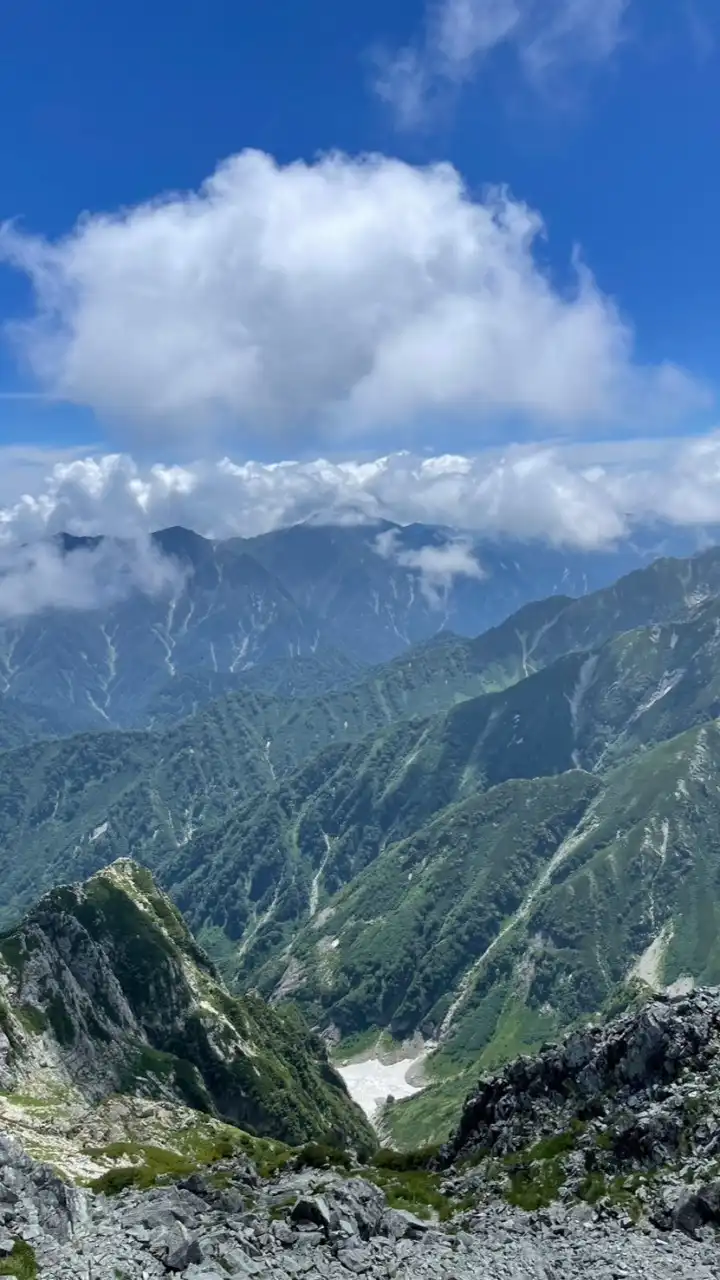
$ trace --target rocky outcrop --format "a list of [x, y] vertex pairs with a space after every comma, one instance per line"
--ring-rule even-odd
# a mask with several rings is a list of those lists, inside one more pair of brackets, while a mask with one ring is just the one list
[[606, 1025], [587, 1026], [533, 1058], [519, 1058], [498, 1073], [481, 1079], [477, 1092], [467, 1100], [457, 1132], [440, 1153], [439, 1164], [452, 1172], [451, 1184], [456, 1194], [473, 1194], [484, 1200], [497, 1196], [525, 1208], [582, 1205], [624, 1218], [701, 1235], [720, 1229], [720, 989], [705, 989], [681, 996], [657, 997]]
[[600, 1128], [614, 1123], [614, 1146], [630, 1160], [658, 1162], [689, 1141], [694, 1147], [710, 1144], [720, 1115], [720, 990], [706, 989], [677, 997], [657, 997], [609, 1023], [587, 1026], [533, 1057], [519, 1057], [498, 1073], [482, 1077], [476, 1094], [467, 1100], [456, 1135], [442, 1152], [446, 1164], [482, 1153], [507, 1155], [575, 1120]]
[[256, 997], [231, 998], [210, 961], [192, 937], [176, 908], [158, 891], [149, 872], [129, 861], [120, 861], [80, 885], [54, 890], [43, 898], [17, 929], [0, 938], [0, 1088], [25, 1093], [72, 1089], [93, 1105], [117, 1092], [179, 1102], [250, 1131], [297, 1143], [320, 1138], [353, 1147], [373, 1145], [372, 1133], [328, 1061], [325, 1049], [296, 1014], [272, 1010]]

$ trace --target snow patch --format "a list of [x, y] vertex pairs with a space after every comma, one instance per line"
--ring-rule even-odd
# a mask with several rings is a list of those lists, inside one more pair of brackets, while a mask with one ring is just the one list
[[309, 901], [309, 915], [311, 919], [317, 915], [319, 902], [320, 885], [332, 848], [330, 839], [323, 829], [322, 834], [325, 844], [325, 853], [318, 869], [312, 880]]
[[[579, 730], [579, 719], [582, 703], [585, 695], [591, 686], [598, 661], [597, 655], [590, 655], [581, 666], [576, 684], [571, 695], [565, 695], [569, 705], [573, 740], [577, 742]], [[573, 766], [577, 769], [581, 768], [580, 756], [576, 749], [572, 751]]]
[[353, 1100], [358, 1104], [372, 1123], [377, 1120], [380, 1112], [390, 1097], [397, 1100], [409, 1097], [421, 1091], [422, 1085], [412, 1082], [410, 1076], [416, 1076], [416, 1069], [423, 1062], [426, 1055], [424, 1051], [419, 1057], [403, 1059], [393, 1063], [383, 1062], [377, 1057], [336, 1067]]

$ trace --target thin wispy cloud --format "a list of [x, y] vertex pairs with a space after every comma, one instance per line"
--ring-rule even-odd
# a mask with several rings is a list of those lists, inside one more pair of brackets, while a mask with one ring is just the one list
[[441, 0], [440, 5], [429, 4], [423, 31], [400, 50], [378, 57], [374, 88], [378, 95], [393, 108], [399, 125], [410, 128], [422, 122], [439, 92], [450, 86], [458, 87], [476, 76], [494, 52], [504, 48], [514, 55], [524, 76], [539, 88], [556, 74], [576, 66], [601, 63], [610, 57], [624, 38], [624, 20], [631, 0]]
[[5, 390], [0, 392], [0, 401], [7, 402], [47, 402], [55, 400], [56, 397], [47, 392], [37, 391], [23, 391]]

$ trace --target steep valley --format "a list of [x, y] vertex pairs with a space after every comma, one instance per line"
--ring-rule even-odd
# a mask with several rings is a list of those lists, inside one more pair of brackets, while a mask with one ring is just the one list
[[[529, 604], [474, 639], [440, 633], [372, 668], [332, 649], [259, 663], [242, 682], [187, 669], [147, 700], [152, 726], [74, 733], [62, 715], [7, 698], [7, 743], [0, 755], [0, 1124], [27, 1152], [5, 1143], [0, 1164], [23, 1193], [4, 1219], [12, 1228], [0, 1259], [32, 1244], [44, 1275], [63, 1280], [76, 1273], [78, 1237], [96, 1280], [177, 1273], [191, 1280], [236, 1275], [475, 1277], [492, 1253], [511, 1280], [576, 1274], [660, 1276], [665, 1245], [674, 1277], [713, 1275], [716, 1157], [703, 1115], [716, 1115], [720, 970], [720, 551], [713, 548], [689, 560], [661, 560], [577, 601], [558, 594]], [[566, 1083], [582, 1062], [585, 1102]], [[628, 1129], [627, 1107], [650, 1119]], [[318, 607], [317, 585], [301, 607]]]

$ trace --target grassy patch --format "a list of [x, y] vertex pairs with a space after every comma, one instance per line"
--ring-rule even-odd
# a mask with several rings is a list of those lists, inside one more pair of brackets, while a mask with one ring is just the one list
[[613, 1149], [615, 1138], [614, 1134], [612, 1130], [606, 1129], [599, 1133], [596, 1138], [596, 1145], [600, 1150], [609, 1151]]
[[436, 1218], [444, 1222], [463, 1209], [470, 1207], [471, 1200], [453, 1201], [442, 1192], [440, 1176], [429, 1171], [428, 1165], [438, 1148], [432, 1147], [405, 1153], [384, 1149], [375, 1154], [370, 1168], [363, 1170], [362, 1176], [382, 1189], [391, 1207], [408, 1211], [423, 1219]]
[[366, 1030], [348, 1035], [338, 1044], [331, 1049], [331, 1057], [334, 1062], [341, 1064], [360, 1057], [366, 1053], [370, 1053], [377, 1047], [382, 1053], [395, 1047], [391, 1037], [386, 1033], [382, 1033], [378, 1027], [374, 1026]]
[[509, 1186], [505, 1193], [505, 1198], [510, 1204], [528, 1211], [532, 1211], [547, 1207], [556, 1200], [565, 1177], [562, 1159], [558, 1158], [541, 1161], [530, 1167], [519, 1169], [511, 1174]]
[[573, 1151], [586, 1127], [582, 1121], [574, 1120], [567, 1129], [539, 1140], [531, 1147], [505, 1157], [504, 1163], [509, 1172], [509, 1186], [504, 1195], [510, 1204], [530, 1211], [545, 1207], [556, 1200], [565, 1177], [563, 1157]]
[[48, 1019], [44, 1012], [36, 1006], [28, 1004], [21, 1004], [15, 1008], [15, 1015], [25, 1030], [31, 1034], [41, 1035], [47, 1028], [48, 1024]]
[[91, 1189], [109, 1196], [116, 1195], [130, 1186], [144, 1190], [152, 1186], [160, 1179], [185, 1177], [198, 1169], [198, 1163], [167, 1148], [139, 1144], [118, 1142], [105, 1147], [88, 1149], [87, 1154], [95, 1159], [119, 1159], [136, 1157], [135, 1162], [110, 1169], [90, 1182]]
[[50, 1101], [46, 1098], [28, 1095], [20, 1093], [2, 1093], [0, 1097], [4, 1098], [8, 1103], [25, 1109], [34, 1108], [43, 1108], [52, 1105]]
[[5, 962], [18, 976], [22, 976], [26, 951], [21, 938], [17, 932], [10, 932], [0, 938], [0, 955]]
[[325, 1144], [315, 1143], [310, 1143], [302, 1147], [296, 1156], [295, 1161], [299, 1168], [309, 1167], [316, 1168], [327, 1168], [340, 1167], [346, 1169], [350, 1169], [351, 1161], [349, 1155], [343, 1150]]
[[[457, 1127], [464, 1100], [477, 1084], [478, 1072], [476, 1065], [472, 1065], [452, 1077], [433, 1083], [414, 1096], [385, 1106], [382, 1113], [382, 1125], [392, 1138], [393, 1144], [402, 1150], [413, 1150], [425, 1143], [441, 1143], [447, 1140]], [[436, 1065], [431, 1062], [431, 1070]]]
[[402, 1172], [410, 1172], [420, 1170], [428, 1170], [433, 1160], [438, 1154], [440, 1148], [438, 1143], [409, 1151], [399, 1151], [393, 1148], [382, 1148], [373, 1155], [372, 1162], [374, 1167], [391, 1171]]
[[642, 1216], [643, 1210], [642, 1205], [635, 1194], [639, 1185], [639, 1175], [624, 1176], [620, 1175], [610, 1179], [601, 1173], [595, 1172], [587, 1175], [579, 1190], [579, 1198], [593, 1205], [602, 1200], [606, 1201], [616, 1209], [626, 1212], [633, 1222], [637, 1223]]
[[12, 1252], [10, 1256], [0, 1261], [0, 1276], [8, 1276], [15, 1277], [19, 1280], [36, 1280], [38, 1273], [35, 1252], [31, 1245], [19, 1238], [14, 1243]]
[[417, 1217], [428, 1219], [436, 1215], [442, 1222], [453, 1215], [453, 1205], [440, 1189], [440, 1181], [437, 1176], [421, 1171], [402, 1172], [374, 1169], [364, 1172], [363, 1176], [383, 1190], [391, 1207], [401, 1209], [414, 1213]]
[[586, 1127], [582, 1121], [573, 1121], [568, 1129], [540, 1140], [526, 1151], [523, 1158], [531, 1162], [547, 1160], [571, 1152], [576, 1148], [578, 1140]]
[[91, 1188], [111, 1196], [131, 1186], [146, 1190], [160, 1180], [179, 1179], [242, 1152], [253, 1160], [262, 1176], [269, 1176], [273, 1171], [286, 1165], [292, 1153], [284, 1144], [257, 1138], [228, 1126], [198, 1125], [167, 1135], [168, 1146], [127, 1142], [117, 1142], [102, 1147], [86, 1148], [84, 1153], [95, 1160], [128, 1161], [110, 1169], [89, 1183]]

